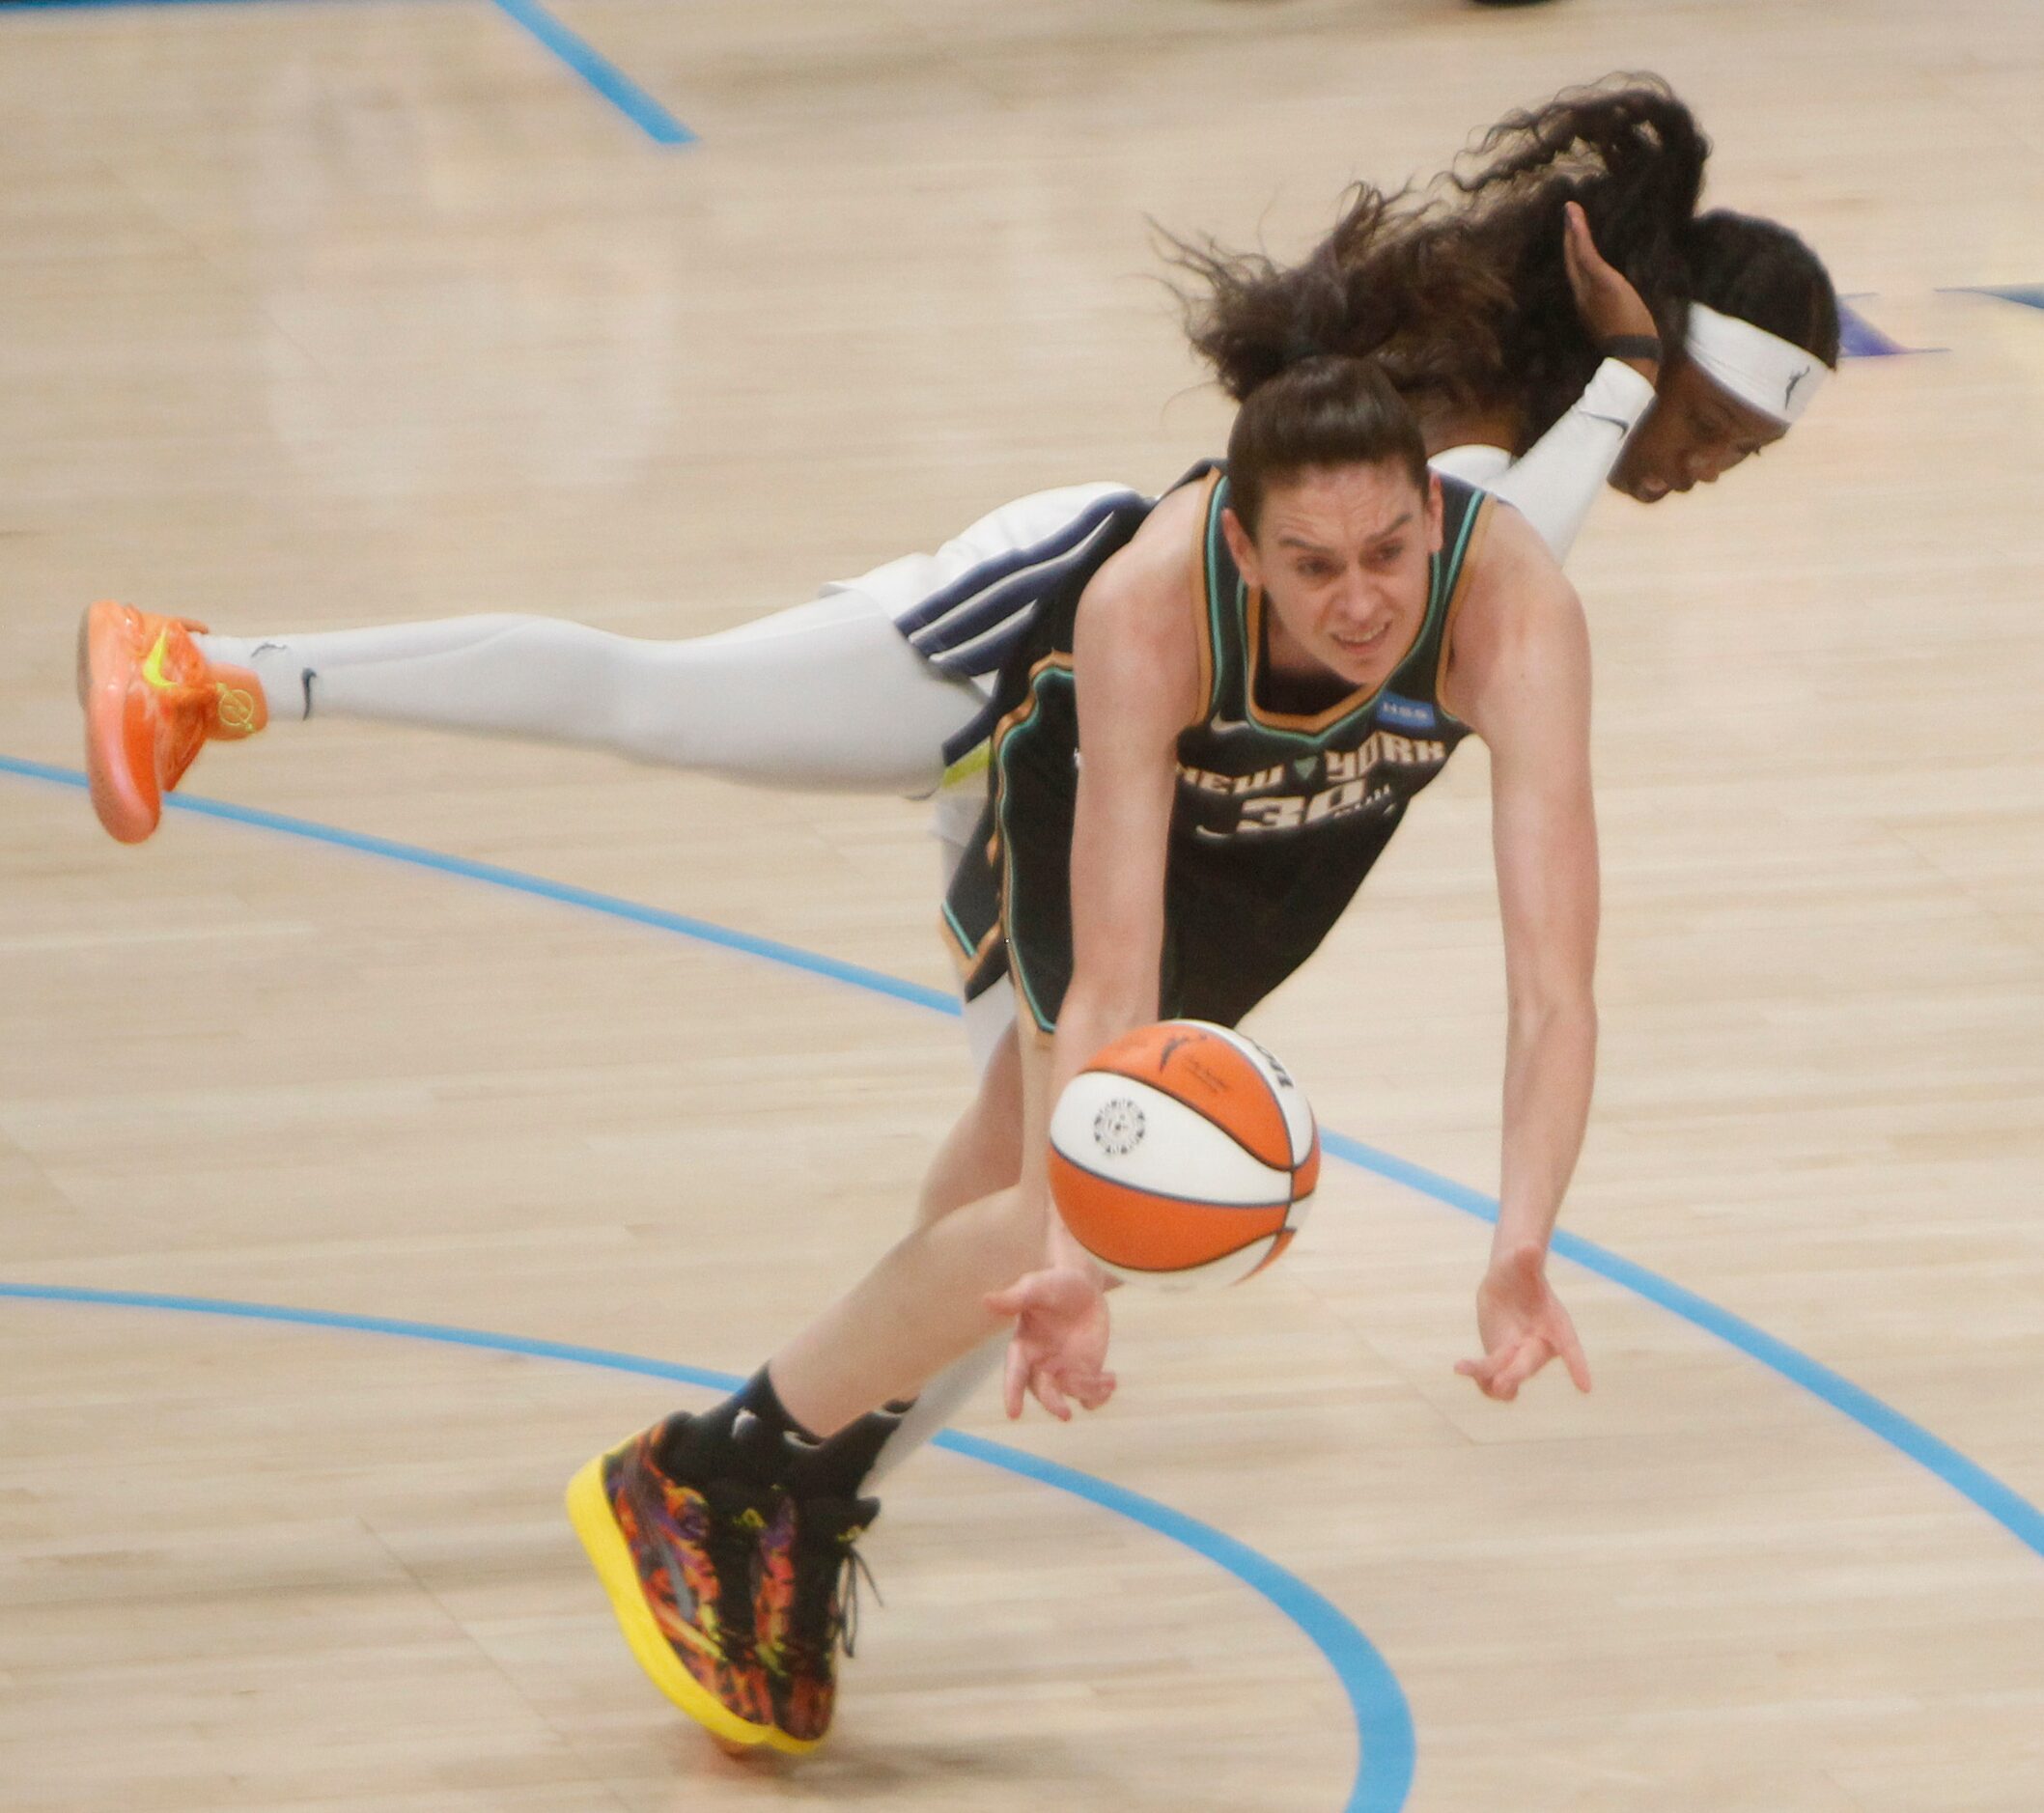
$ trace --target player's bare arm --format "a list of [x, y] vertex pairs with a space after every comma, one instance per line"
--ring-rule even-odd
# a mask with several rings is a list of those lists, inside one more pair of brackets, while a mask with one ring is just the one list
[[[1194, 574], [1189, 556], [1202, 518], [1202, 494], [1190, 488], [1164, 499], [1127, 547], [1105, 565], [1085, 591], [1078, 614], [1073, 661], [1082, 754], [1072, 845], [1073, 973], [1050, 1049], [1050, 1102], [1104, 1045], [1158, 1017], [1168, 835], [1176, 784], [1176, 740], [1197, 712], [1198, 658], [1192, 630]], [[1115, 1381], [1104, 1369], [1108, 1331], [1103, 1277], [1056, 1218], [1038, 1164], [1023, 1173], [1040, 1197], [1047, 1237], [1044, 1268], [988, 1299], [990, 1308], [1018, 1318], [1004, 1386], [1008, 1413], [1020, 1415], [1025, 1390], [1060, 1420], [1070, 1418], [1070, 1398], [1092, 1409], [1106, 1401]]]
[[1497, 510], [1484, 558], [1457, 622], [1448, 656], [1451, 708], [1487, 742], [1492, 762], [1494, 852], [1505, 949], [1508, 1009], [1499, 1216], [1477, 1311], [1485, 1355], [1458, 1367], [1491, 1397], [1508, 1401], [1547, 1360], [1560, 1355], [1580, 1389], [1588, 1389], [1589, 1372], [1569, 1318], [1545, 1282], [1545, 1262], [1556, 1218], [1581, 1149], [1593, 1086], [1597, 1031], [1594, 969], [1599, 912], [1599, 869], [1589, 756], [1590, 660], [1586, 628], [1579, 599], [1532, 530], [1510, 511]]
[[1167, 840], [1177, 781], [1176, 739], [1198, 713], [1198, 656], [1193, 633], [1195, 575], [1190, 557], [1201, 521], [1202, 494], [1191, 487], [1162, 501], [1128, 547], [1103, 568], [1080, 601], [1073, 661], [1082, 752], [1072, 848], [1073, 978], [1057, 1028], [1052, 1091], [1062, 1087], [1105, 1043], [1156, 1018], [1163, 934]]

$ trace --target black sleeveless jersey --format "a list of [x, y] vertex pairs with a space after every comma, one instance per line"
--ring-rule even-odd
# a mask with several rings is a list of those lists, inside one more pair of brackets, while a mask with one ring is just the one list
[[[1441, 706], [1440, 687], [1454, 612], [1492, 504], [1485, 492], [1443, 476], [1443, 548], [1432, 559], [1427, 609], [1413, 644], [1386, 684], [1307, 712], [1279, 710], [1266, 664], [1265, 600], [1243, 581], [1220, 527], [1229, 493], [1225, 475], [1201, 467], [1181, 484], [1204, 479], [1207, 489], [1198, 547], [1202, 702], [1198, 721], [1181, 734], [1165, 887], [1165, 951], [1160, 1012], [1233, 1023], [1317, 949], [1389, 840], [1410, 802], [1442, 769], [1468, 730]], [[1053, 1026], [1071, 972], [1069, 851], [1077, 792], [1078, 728], [1071, 653], [1078, 601], [1093, 572], [1140, 527], [1144, 507], [1081, 573], [1069, 573], [1039, 608], [1028, 638], [1001, 669], [981, 841], [955, 876], [944, 912], [972, 998], [1013, 970], [1040, 1027]]]

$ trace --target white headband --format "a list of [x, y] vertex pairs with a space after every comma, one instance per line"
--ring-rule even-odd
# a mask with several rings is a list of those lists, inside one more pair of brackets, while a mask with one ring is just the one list
[[1791, 425], [1799, 419], [1830, 373], [1824, 362], [1805, 349], [1749, 322], [1692, 302], [1685, 341], [1686, 354], [1705, 376], [1741, 402], [1778, 422]]

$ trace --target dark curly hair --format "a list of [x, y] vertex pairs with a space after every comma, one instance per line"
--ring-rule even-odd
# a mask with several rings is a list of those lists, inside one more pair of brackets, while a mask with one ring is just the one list
[[1163, 234], [1166, 257], [1192, 281], [1180, 291], [1190, 341], [1238, 402], [1284, 367], [1321, 352], [1376, 357], [1414, 407], [1512, 408], [1526, 446], [1569, 408], [1600, 359], [1579, 320], [1562, 255], [1564, 207], [1580, 203], [1601, 253], [1641, 292], [1669, 345], [1679, 345], [1690, 299], [1699, 297], [1836, 359], [1836, 307], [1828, 274], [1802, 240], [1774, 224], [1727, 214], [1695, 215], [1710, 146], [1690, 110], [1659, 77], [1623, 75], [1499, 121], [1462, 162], [1474, 166], [1391, 194], [1366, 183], [1351, 189], [1333, 230], [1296, 265]]

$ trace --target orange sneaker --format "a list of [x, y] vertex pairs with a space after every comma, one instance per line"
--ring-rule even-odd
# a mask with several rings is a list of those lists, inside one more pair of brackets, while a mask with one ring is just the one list
[[176, 787], [205, 742], [210, 739], [239, 739], [264, 729], [267, 720], [266, 694], [253, 672], [207, 662], [190, 637], [205, 627], [102, 600], [89, 607], [80, 622], [77, 663], [79, 699], [85, 712], [87, 767], [93, 806], [105, 829], [120, 842], [139, 843], [152, 834], [159, 822], [162, 795]]

